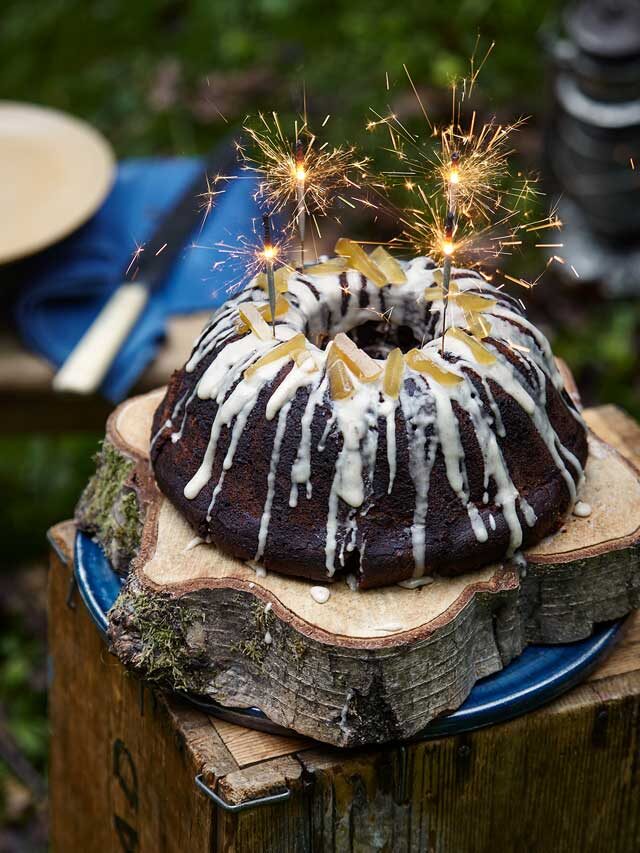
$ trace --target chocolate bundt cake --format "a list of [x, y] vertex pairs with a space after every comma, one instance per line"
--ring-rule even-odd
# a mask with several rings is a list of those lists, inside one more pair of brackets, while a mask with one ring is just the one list
[[472, 271], [454, 270], [447, 310], [443, 310], [442, 273], [427, 257], [399, 263], [383, 252], [355, 268], [339, 257], [290, 275], [280, 271], [274, 338], [263, 283], [258, 278], [214, 313], [184, 368], [175, 373], [155, 417], [150, 452], [158, 486], [203, 538], [235, 556], [276, 571], [318, 580], [353, 574], [362, 589], [406, 581], [418, 584], [434, 573], [455, 575], [504, 558], [554, 532], [574, 502], [588, 453], [585, 424], [562, 383], [547, 339], [524, 315], [519, 303]]

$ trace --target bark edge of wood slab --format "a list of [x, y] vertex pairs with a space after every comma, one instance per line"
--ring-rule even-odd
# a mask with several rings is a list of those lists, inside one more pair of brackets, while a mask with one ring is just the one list
[[[231, 707], [257, 706], [277, 724], [336, 746], [356, 746], [412, 737], [434, 718], [460, 706], [478, 679], [501, 670], [530, 643], [562, 643], [587, 638], [596, 622], [619, 618], [640, 605], [640, 479], [635, 468], [616, 450], [592, 433], [586, 483], [581, 498], [593, 506], [589, 518], [567, 517], [563, 529], [528, 552], [526, 568], [512, 564], [496, 565], [456, 578], [441, 578], [415, 591], [396, 587], [352, 593], [342, 581], [331, 585], [330, 601], [320, 605], [310, 595], [311, 582], [272, 573], [260, 579], [251, 568], [208, 545], [193, 546], [194, 532], [154, 484], [147, 453], [152, 415], [163, 392], [158, 390], [125, 402], [110, 417], [97, 471], [80, 500], [76, 516], [78, 526], [96, 536], [118, 570], [129, 574], [110, 615], [109, 639], [112, 652], [141, 676], [173, 689], [189, 690]], [[602, 432], [602, 416], [585, 417]], [[615, 444], [615, 429], [606, 436]]]

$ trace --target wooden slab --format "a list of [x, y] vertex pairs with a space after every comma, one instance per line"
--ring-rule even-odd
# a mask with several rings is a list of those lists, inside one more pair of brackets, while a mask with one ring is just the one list
[[[176, 683], [230, 706], [259, 705], [274, 721], [307, 735], [342, 746], [412, 736], [436, 716], [461, 705], [477, 679], [501, 669], [531, 642], [567, 642], [587, 637], [597, 622], [622, 616], [640, 604], [640, 482], [634, 468], [616, 451], [592, 434], [584, 489], [579, 497], [593, 508], [589, 518], [569, 517], [560, 531], [528, 552], [526, 571], [511, 564], [497, 565], [457, 578], [440, 578], [418, 589], [390, 588], [353, 593], [345, 583], [332, 583], [330, 600], [321, 606], [309, 596], [310, 583], [272, 573], [261, 579], [246, 565], [205, 544], [192, 547], [194, 534], [182, 517], [149, 481], [147, 450], [152, 416], [162, 391], [131, 399], [111, 417], [106, 437], [113, 447], [134, 462], [134, 473], [124, 488], [136, 488], [144, 518], [140, 549], [124, 591], [111, 614], [110, 636], [116, 655], [147, 676]], [[149, 621], [174, 630], [170, 642], [164, 633], [157, 638]]]

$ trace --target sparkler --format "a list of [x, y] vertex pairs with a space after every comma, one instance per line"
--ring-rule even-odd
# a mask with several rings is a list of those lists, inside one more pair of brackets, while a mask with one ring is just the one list
[[301, 267], [304, 267], [304, 243], [306, 220], [305, 186], [306, 178], [306, 172], [304, 164], [304, 149], [302, 141], [298, 139], [296, 143], [296, 176], [297, 184], [296, 193], [297, 205], [296, 216], [300, 241], [300, 259]]
[[[292, 222], [297, 228], [301, 243], [301, 255], [306, 226], [306, 217], [310, 212], [319, 234], [317, 216], [327, 216], [336, 200], [341, 200], [348, 204], [345, 194], [361, 187], [361, 182], [367, 178], [368, 157], [359, 158], [354, 146], [330, 146], [328, 142], [320, 143], [305, 119], [294, 122], [294, 135], [288, 136], [284, 131], [277, 113], [273, 112], [269, 118], [260, 113], [257, 127], [246, 125], [244, 129], [248, 138], [248, 145], [238, 144], [238, 150], [244, 169], [257, 174], [260, 182], [255, 196], [271, 214], [281, 213], [293, 204], [294, 210]], [[321, 126], [325, 127], [328, 115]]]
[[281, 267], [292, 273], [293, 268], [285, 261], [291, 248], [291, 236], [289, 232], [275, 234], [269, 220], [269, 235], [265, 241], [263, 220], [254, 220], [251, 232], [247, 234], [238, 234], [232, 242], [220, 241], [211, 246], [195, 243], [192, 247], [209, 250], [215, 250], [219, 256], [212, 266], [213, 271], [224, 267], [230, 270], [229, 284], [226, 289], [228, 293], [232, 293], [243, 287], [250, 281], [262, 275], [267, 290], [266, 262], [271, 261], [277, 292], [279, 287], [278, 277]]
[[428, 126], [428, 135], [437, 139], [437, 146], [426, 145], [422, 137], [410, 131], [396, 115], [381, 116], [373, 110], [375, 118], [367, 124], [370, 130], [382, 126], [388, 130], [390, 144], [388, 148], [397, 158], [398, 168], [384, 173], [388, 183], [400, 185], [415, 198], [416, 204], [402, 210], [399, 217], [403, 230], [396, 243], [406, 243], [439, 261], [442, 273], [443, 315], [443, 351], [445, 324], [450, 292], [451, 271], [455, 258], [495, 259], [523, 243], [521, 233], [551, 226], [551, 216], [545, 224], [529, 224], [522, 217], [522, 205], [539, 194], [532, 179], [520, 175], [514, 179], [510, 173], [511, 135], [524, 125], [524, 118], [505, 126], [493, 120], [479, 125], [475, 109], [467, 122], [462, 116], [463, 107], [470, 97], [479, 72], [491, 50], [492, 44], [477, 69], [471, 57], [471, 75], [460, 84], [452, 85], [452, 114], [448, 125], [439, 130], [431, 120], [406, 67], [405, 71]]
[[264, 215], [262, 220], [263, 224], [263, 233], [264, 237], [263, 246], [263, 256], [267, 281], [268, 297], [270, 309], [273, 335], [275, 338], [276, 301], [277, 297], [274, 273], [274, 260], [277, 255], [277, 249], [272, 242], [271, 233], [270, 219], [268, 215]]

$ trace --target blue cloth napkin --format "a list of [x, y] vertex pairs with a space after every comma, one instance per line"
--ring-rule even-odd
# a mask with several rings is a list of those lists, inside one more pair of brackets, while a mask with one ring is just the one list
[[[137, 246], [149, 238], [162, 213], [177, 202], [181, 193], [203, 167], [202, 160], [188, 158], [127, 160], [120, 163], [112, 191], [98, 213], [72, 236], [27, 262], [22, 279], [24, 283], [15, 306], [16, 323], [25, 343], [56, 365], [61, 365], [115, 288], [122, 282], [124, 271]], [[215, 199], [215, 206], [202, 225], [204, 216], [194, 218], [194, 231], [172, 268], [164, 285], [152, 294], [146, 309], [112, 366], [101, 387], [102, 393], [113, 402], [121, 401], [156, 354], [169, 316], [216, 308], [227, 296], [227, 289], [238, 273], [228, 264], [213, 268], [225, 256], [216, 244], [222, 243], [236, 245], [238, 235], [251, 235], [258, 210], [254, 200], [255, 182], [245, 177], [222, 184], [227, 189]]]

